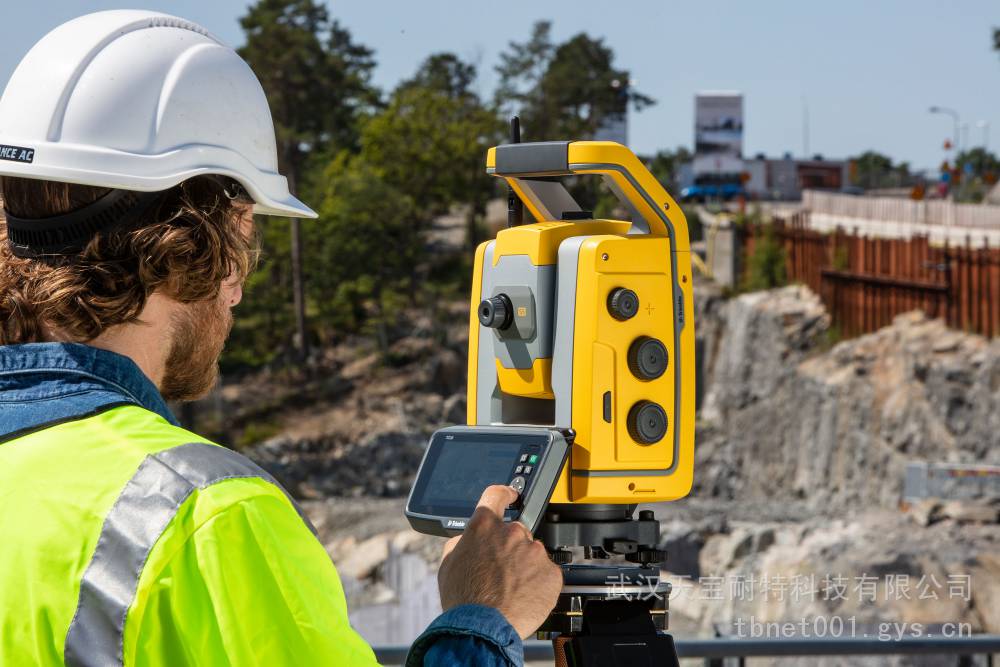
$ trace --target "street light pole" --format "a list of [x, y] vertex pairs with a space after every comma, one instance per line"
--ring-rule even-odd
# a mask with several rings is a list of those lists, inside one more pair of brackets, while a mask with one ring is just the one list
[[989, 136], [990, 122], [986, 120], [979, 120], [976, 124], [982, 131], [982, 147], [984, 151], [989, 151]]
[[930, 113], [940, 113], [949, 115], [952, 117], [954, 126], [953, 129], [953, 147], [957, 157], [959, 144], [959, 133], [960, 117], [957, 111], [949, 108], [937, 106], [932, 106], [928, 109]]

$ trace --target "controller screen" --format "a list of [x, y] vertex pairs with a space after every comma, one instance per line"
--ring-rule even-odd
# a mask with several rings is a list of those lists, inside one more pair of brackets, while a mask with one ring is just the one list
[[424, 502], [433, 505], [463, 505], [469, 503], [475, 505], [486, 486], [508, 483], [522, 447], [520, 442], [471, 443], [457, 440], [449, 442], [443, 446], [427, 484], [423, 498]]

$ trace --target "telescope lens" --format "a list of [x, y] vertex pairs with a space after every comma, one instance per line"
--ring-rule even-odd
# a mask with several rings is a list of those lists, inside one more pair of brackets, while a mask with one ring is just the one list
[[511, 302], [509, 298], [506, 294], [501, 294], [484, 300], [480, 304], [478, 310], [478, 318], [482, 325], [490, 328], [494, 328], [502, 330], [506, 329], [511, 325], [513, 317], [513, 310]]
[[663, 438], [667, 431], [667, 416], [662, 406], [650, 401], [642, 400], [633, 405], [629, 412], [627, 423], [629, 434], [636, 442], [643, 445], [654, 444]]
[[654, 338], [642, 336], [635, 340], [629, 348], [628, 357], [628, 365], [633, 375], [642, 380], [653, 380], [663, 375], [668, 365], [668, 351], [662, 342]]

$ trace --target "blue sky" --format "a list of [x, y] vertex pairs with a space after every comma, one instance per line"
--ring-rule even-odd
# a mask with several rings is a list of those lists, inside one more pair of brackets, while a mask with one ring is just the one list
[[[943, 157], [941, 142], [953, 132], [950, 118], [926, 112], [931, 104], [954, 107], [969, 124], [969, 144], [980, 145], [983, 133], [976, 122], [990, 122], [990, 146], [1000, 148], [1000, 58], [990, 50], [992, 26], [1000, 26], [1000, 3], [972, 0], [958, 2], [845, 0], [834, 2], [780, 0], [687, 2], [561, 0], [488, 2], [351, 0], [329, 3], [332, 12], [360, 41], [377, 51], [376, 83], [387, 90], [412, 73], [424, 56], [437, 51], [452, 51], [480, 65], [482, 93], [490, 93], [496, 81], [493, 66], [509, 40], [524, 40], [535, 20], [553, 19], [555, 39], [563, 40], [582, 30], [604, 39], [617, 53], [617, 65], [630, 69], [639, 89], [657, 99], [659, 104], [631, 116], [630, 143], [639, 152], [692, 144], [693, 95], [703, 89], [736, 89], [745, 93], [745, 153], [778, 155], [786, 151], [803, 153], [803, 100], [809, 109], [809, 152], [839, 158], [872, 148], [922, 168], [937, 166]], [[129, 7], [157, 9], [197, 21], [235, 46], [243, 42], [238, 20], [248, 4], [245, 0], [112, 1], [44, 0], [34, 3], [6, 1], [3, 11], [4, 38], [0, 43], [0, 82], [6, 82], [22, 54], [53, 26], [89, 10]]]

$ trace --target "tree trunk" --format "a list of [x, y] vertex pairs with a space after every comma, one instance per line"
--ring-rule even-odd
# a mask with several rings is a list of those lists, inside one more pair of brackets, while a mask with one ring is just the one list
[[471, 205], [466, 215], [466, 244], [468, 248], [474, 251], [478, 244], [477, 216], [474, 205]]
[[380, 292], [375, 295], [376, 323], [375, 332], [380, 356], [384, 358], [388, 352], [389, 346], [389, 335], [386, 320], [385, 310], [382, 303], [382, 294]]
[[308, 341], [306, 328], [305, 300], [301, 250], [301, 218], [291, 218], [291, 261], [293, 289], [293, 296], [296, 325], [295, 343], [297, 351], [298, 360], [302, 362], [308, 357]]
[[466, 243], [470, 252], [474, 254], [481, 240], [479, 227], [481, 222], [485, 222], [486, 212], [486, 200], [482, 198], [479, 198], [469, 203], [469, 207], [466, 220]]
[[[302, 259], [301, 230], [301, 218], [292, 218], [290, 231], [291, 237], [290, 243], [293, 299], [296, 327], [295, 339], [296, 355], [299, 362], [304, 362], [308, 355], [308, 341], [306, 325], [305, 300]], [[294, 193], [297, 179], [294, 168], [290, 168], [287, 179], [290, 192]]]

